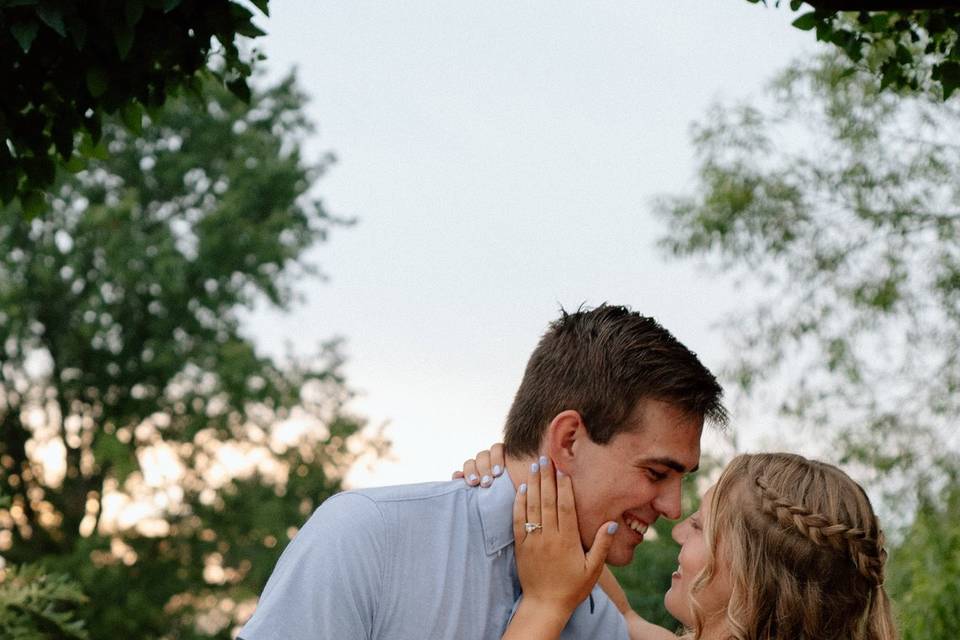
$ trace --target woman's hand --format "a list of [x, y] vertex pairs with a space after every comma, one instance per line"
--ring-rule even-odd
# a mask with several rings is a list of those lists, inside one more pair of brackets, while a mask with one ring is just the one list
[[513, 514], [516, 559], [524, 596], [504, 638], [536, 637], [541, 638], [558, 637], [574, 609], [589, 595], [602, 571], [617, 526], [615, 522], [604, 523], [598, 531], [591, 549], [585, 553], [580, 538], [571, 479], [566, 475], [555, 471], [551, 461], [540, 457], [540, 462], [532, 466], [526, 482], [518, 487]]
[[[513, 517], [515, 546], [519, 575], [525, 599], [551, 603], [572, 610], [590, 594], [604, 567], [604, 562], [618, 525], [614, 522], [604, 523], [597, 532], [591, 550], [585, 553], [582, 546], [577, 518], [571, 479], [561, 472], [555, 472], [554, 466], [546, 457], [541, 457], [539, 464], [532, 465], [527, 481], [517, 492]], [[528, 531], [527, 523], [540, 524], [538, 528]]]
[[502, 443], [496, 443], [489, 448], [491, 449], [478, 452], [475, 458], [468, 459], [464, 462], [462, 471], [453, 472], [452, 479], [463, 478], [468, 485], [473, 486], [489, 487], [492, 483], [493, 478], [501, 476], [505, 467], [505, 457]]

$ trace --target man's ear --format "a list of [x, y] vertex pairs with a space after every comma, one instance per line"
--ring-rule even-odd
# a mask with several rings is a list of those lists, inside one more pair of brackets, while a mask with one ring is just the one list
[[571, 476], [576, 465], [575, 456], [575, 444], [577, 440], [587, 437], [585, 426], [580, 414], [573, 410], [565, 410], [555, 416], [548, 426], [545, 435], [546, 454], [551, 458], [557, 468]]

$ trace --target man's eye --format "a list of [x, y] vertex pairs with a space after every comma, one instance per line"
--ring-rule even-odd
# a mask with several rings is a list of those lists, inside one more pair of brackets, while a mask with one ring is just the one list
[[646, 470], [651, 480], [655, 481], [659, 481], [665, 479], [668, 474], [652, 469], [646, 469]]

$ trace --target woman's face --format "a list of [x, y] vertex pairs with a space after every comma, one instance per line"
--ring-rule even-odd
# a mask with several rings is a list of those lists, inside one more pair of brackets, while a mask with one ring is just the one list
[[[665, 596], [665, 607], [680, 622], [691, 629], [694, 625], [694, 618], [691, 606], [691, 588], [698, 575], [706, 565], [708, 557], [708, 549], [705, 538], [705, 530], [711, 517], [710, 503], [716, 486], [707, 490], [702, 499], [700, 509], [675, 526], [671, 535], [681, 546], [677, 570], [673, 573], [671, 586]], [[718, 623], [722, 624], [730, 594], [729, 572], [725, 563], [718, 557], [713, 579], [696, 593], [696, 598], [703, 612], [705, 629], [711, 627]]]

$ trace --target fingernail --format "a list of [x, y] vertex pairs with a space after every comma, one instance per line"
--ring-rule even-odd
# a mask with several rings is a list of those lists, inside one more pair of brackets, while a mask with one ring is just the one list
[[481, 480], [481, 485], [484, 486], [489, 486], [491, 482], [491, 477], [485, 474]]
[[546, 467], [546, 466], [548, 462], [547, 458], [545, 456], [541, 456], [539, 459], [539, 465], [542, 467]]
[[502, 469], [500, 465], [494, 465], [493, 470], [492, 469], [494, 477], [498, 477], [502, 474]]
[[530, 468], [530, 472], [536, 474], [539, 470], [539, 465], [536, 463], [532, 463]]
[[475, 474], [471, 474], [468, 478], [468, 483], [472, 485], [476, 483], [478, 479], [477, 475]]
[[557, 477], [560, 478], [564, 477], [566, 475], [562, 470], [558, 469], [557, 468], [556, 473]]
[[522, 483], [519, 488], [519, 492], [521, 495], [525, 495], [527, 491], [527, 487], [526, 483]]
[[614, 522], [610, 524], [609, 524], [607, 528], [607, 533], [611, 535], [615, 534], [618, 529], [618, 523]]

